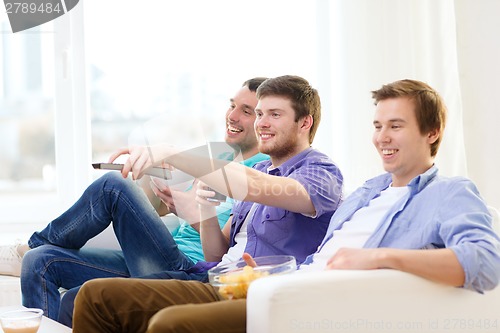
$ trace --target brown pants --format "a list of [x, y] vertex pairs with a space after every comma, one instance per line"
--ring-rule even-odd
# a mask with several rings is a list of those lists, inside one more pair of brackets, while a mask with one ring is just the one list
[[246, 300], [234, 300], [230, 301], [222, 300], [220, 296], [210, 284], [192, 281], [109, 278], [92, 280], [85, 283], [80, 290], [75, 300], [75, 306], [73, 320], [73, 333], [130, 332], [138, 333], [196, 332], [240, 333], [246, 331]]

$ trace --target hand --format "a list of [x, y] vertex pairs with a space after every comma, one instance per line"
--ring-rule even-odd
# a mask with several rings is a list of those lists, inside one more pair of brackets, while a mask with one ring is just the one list
[[342, 269], [365, 270], [376, 269], [381, 268], [379, 264], [379, 259], [381, 254], [384, 249], [380, 248], [375, 249], [341, 248], [327, 261], [326, 269]]
[[215, 196], [215, 191], [206, 189], [209, 187], [206, 184], [201, 181], [199, 181], [197, 185], [196, 196], [196, 200], [201, 207], [210, 207], [208, 206], [214, 207], [220, 205], [220, 202], [207, 200], [207, 198], [210, 198]]
[[112, 154], [109, 159], [109, 163], [113, 163], [118, 157], [129, 154], [129, 156], [125, 163], [121, 172], [123, 177], [126, 178], [131, 171], [133, 180], [140, 179], [143, 175], [145, 170], [155, 165], [160, 165], [165, 157], [173, 153], [170, 146], [166, 145], [156, 145], [154, 146], [131, 146], [127, 148], [121, 148]]
[[172, 213], [185, 220], [190, 224], [200, 223], [200, 216], [199, 207], [195, 199], [196, 197], [196, 183], [187, 191], [177, 190], [167, 186], [162, 179], [152, 178], [151, 185], [152, 190], [157, 197], [162, 200]]
[[123, 177], [127, 179], [129, 172], [133, 172], [132, 178], [135, 180], [141, 178], [144, 170], [152, 165], [149, 155], [150, 155], [148, 147], [144, 146], [131, 146], [127, 148], [122, 148], [113, 153], [110, 157], [108, 161], [109, 163], [113, 163], [117, 158], [123, 155], [130, 155], [124, 164], [121, 172]]

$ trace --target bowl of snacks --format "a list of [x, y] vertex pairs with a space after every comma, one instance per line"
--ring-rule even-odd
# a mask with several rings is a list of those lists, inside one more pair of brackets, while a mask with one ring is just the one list
[[0, 313], [0, 323], [2, 328], [5, 333], [35, 333], [38, 331], [42, 318], [43, 312], [41, 309], [29, 308], [24, 308], [20, 309], [12, 310]]
[[278, 255], [276, 256], [269, 256], [252, 258], [257, 266], [251, 267], [243, 260], [227, 264], [216, 266], [208, 271], [209, 281], [212, 286], [216, 287], [220, 295], [226, 299], [239, 299], [246, 298], [248, 287], [252, 281], [266, 276], [290, 273], [296, 270], [296, 259], [292, 256]]

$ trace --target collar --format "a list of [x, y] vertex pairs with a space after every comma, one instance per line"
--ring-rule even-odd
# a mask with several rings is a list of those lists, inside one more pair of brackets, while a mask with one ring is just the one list
[[[424, 189], [436, 176], [438, 172], [438, 168], [433, 164], [427, 171], [417, 176], [410, 181], [407, 186], [409, 187], [412, 194], [417, 193]], [[366, 182], [369, 188], [377, 189], [378, 192], [388, 187], [392, 182], [392, 175], [389, 173], [385, 173]]]
[[438, 172], [438, 168], [433, 164], [427, 171], [421, 174], [414, 178], [409, 182], [408, 187], [410, 187], [412, 193], [417, 193], [424, 189], [424, 187], [432, 181], [436, 176]]
[[290, 158], [279, 166], [277, 167], [272, 167], [271, 163], [267, 169], [267, 173], [271, 175], [280, 176], [286, 175], [287, 174], [295, 168], [296, 164], [304, 159], [313, 149], [314, 148], [310, 147], [295, 155]]

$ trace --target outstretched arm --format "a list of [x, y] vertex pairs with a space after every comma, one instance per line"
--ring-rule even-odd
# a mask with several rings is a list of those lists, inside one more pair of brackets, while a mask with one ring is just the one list
[[158, 145], [150, 147], [140, 146], [130, 147], [119, 150], [110, 157], [110, 161], [114, 161], [118, 157], [125, 154], [130, 154], [122, 170], [122, 176], [127, 177], [129, 172], [133, 173], [133, 179], [142, 177], [144, 171], [154, 165], [166, 162], [170, 165], [203, 181], [215, 190], [238, 200], [255, 202], [313, 216], [316, 212], [308, 192], [301, 183], [288, 177], [281, 177], [269, 175], [237, 163], [209, 158], [205, 155], [196, 150], [180, 151], [174, 147], [167, 145]]

